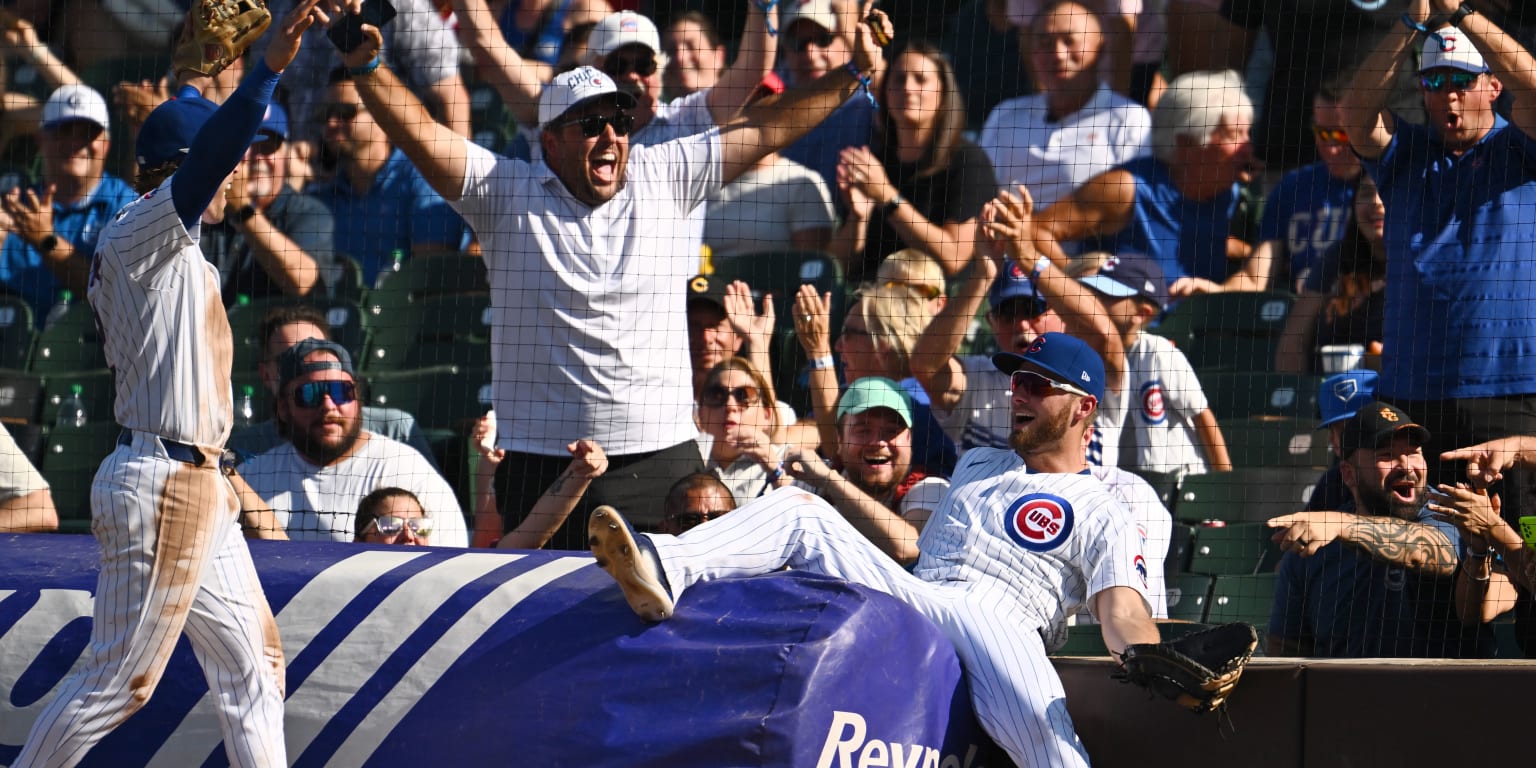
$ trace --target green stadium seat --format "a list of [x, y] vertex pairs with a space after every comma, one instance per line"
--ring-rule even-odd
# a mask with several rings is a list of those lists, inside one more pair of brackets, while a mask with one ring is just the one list
[[27, 368], [36, 335], [35, 323], [31, 309], [27, 301], [18, 296], [2, 296], [0, 300], [0, 369], [22, 370]]
[[362, 304], [367, 293], [363, 278], [363, 270], [357, 259], [342, 253], [335, 253], [334, 258], [338, 268], [334, 283], [327, 286], [327, 291], [330, 298], [334, 300], [348, 301]]
[[369, 371], [405, 370], [455, 364], [466, 369], [490, 366], [490, 302], [487, 294], [453, 294], [427, 297], [393, 308], [375, 320], [369, 334], [370, 344], [362, 367]]
[[39, 422], [52, 428], [56, 419], [62, 402], [71, 395], [73, 385], [81, 385], [81, 397], [86, 409], [88, 418], [93, 422], [114, 422], [115, 383], [112, 371], [104, 368], [90, 371], [59, 371], [42, 379], [44, 394]]
[[1208, 606], [1206, 622], [1218, 624], [1240, 621], [1251, 623], [1262, 629], [1267, 626], [1271, 613], [1277, 577], [1273, 572], [1263, 574], [1218, 576], [1214, 581]]
[[393, 274], [380, 286], [369, 290], [366, 297], [364, 326], [371, 328], [390, 319], [392, 313], [412, 303], [435, 296], [482, 293], [488, 294], [489, 288], [485, 263], [481, 258], [456, 252], [417, 252], [402, 263], [400, 271]]
[[1191, 364], [1198, 371], [1228, 370], [1232, 371], [1265, 370], [1272, 368], [1276, 343], [1284, 329], [1286, 317], [1295, 298], [1293, 294], [1276, 292], [1225, 292], [1210, 294], [1199, 294], [1180, 300], [1150, 331], [1170, 339], [1183, 351]]
[[368, 374], [366, 391], [368, 404], [377, 407], [397, 408], [411, 413], [423, 429], [432, 432], [454, 431], [459, 434], [467, 434], [470, 424], [489, 409], [491, 373], [489, 367], [465, 368], [454, 366], [440, 366], [432, 368], [403, 371], [376, 372]]
[[92, 481], [103, 460], [114, 450], [121, 428], [110, 421], [96, 421], [79, 428], [53, 429], [48, 431], [40, 471], [48, 482], [60, 520], [60, 533], [88, 533], [90, 526], [90, 497]]
[[1167, 581], [1168, 592], [1167, 596], [1169, 619], [1199, 623], [1205, 620], [1206, 609], [1213, 580], [1210, 576], [1195, 574], [1181, 574]]
[[1221, 419], [1220, 424], [1234, 467], [1302, 467], [1325, 468], [1332, 461], [1326, 433], [1316, 429], [1316, 420], [1312, 418], [1303, 419], [1266, 417], [1254, 417], [1246, 419]]
[[103, 369], [108, 367], [102, 342], [91, 307], [83, 299], [76, 302], [38, 334], [29, 370], [47, 377], [53, 373]]
[[1178, 489], [1174, 513], [1177, 519], [1192, 524], [1211, 519], [1233, 522], [1260, 522], [1282, 515], [1302, 511], [1319, 476], [1319, 471], [1309, 467], [1281, 467], [1265, 468], [1245, 467], [1229, 472], [1185, 476]]
[[0, 421], [19, 424], [30, 424], [38, 422], [43, 396], [43, 383], [40, 377], [35, 374], [17, 370], [0, 369]]
[[1201, 526], [1195, 529], [1188, 572], [1209, 576], [1244, 575], [1256, 573], [1265, 558], [1266, 549], [1273, 548], [1269, 537], [1274, 533], [1262, 523], [1240, 523], [1221, 526]]
[[1162, 472], [1150, 470], [1128, 468], [1128, 471], [1142, 478], [1155, 490], [1164, 507], [1172, 511], [1176, 502], [1176, 493], [1180, 483], [1181, 473], [1177, 472]]
[[1263, 371], [1206, 371], [1199, 374], [1202, 387], [1212, 409], [1220, 421], [1265, 416], [1305, 419], [1315, 419], [1317, 415], [1317, 392], [1323, 377], [1312, 375], [1275, 373]]

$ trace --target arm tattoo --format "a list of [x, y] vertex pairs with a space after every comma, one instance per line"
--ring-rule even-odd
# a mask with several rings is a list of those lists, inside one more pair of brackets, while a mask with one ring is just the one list
[[1443, 576], [1453, 575], [1458, 557], [1448, 537], [1441, 531], [1425, 524], [1388, 518], [1363, 518], [1354, 523], [1349, 532], [1347, 540], [1376, 559]]

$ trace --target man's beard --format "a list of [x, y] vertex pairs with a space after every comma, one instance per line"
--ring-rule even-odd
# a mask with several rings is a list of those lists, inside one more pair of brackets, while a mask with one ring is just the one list
[[1022, 429], [1015, 429], [1010, 432], [1009, 439], [1010, 447], [1021, 456], [1032, 453], [1049, 444], [1061, 440], [1066, 434], [1070, 426], [1072, 413], [1072, 409], [1062, 409], [1054, 415], [1043, 409], [1038, 409], [1035, 420]]
[[1427, 489], [1422, 476], [1411, 503], [1400, 503], [1388, 489], [1394, 476], [1388, 476], [1381, 485], [1359, 484], [1356, 490], [1360, 507], [1358, 511], [1364, 514], [1381, 517], [1391, 517], [1403, 520], [1415, 520], [1426, 499]]
[[[317, 438], [308, 430], [300, 432], [287, 422], [278, 419], [279, 432], [292, 442], [297, 452], [312, 463], [322, 466], [327, 466], [351, 452], [360, 435], [362, 426], [360, 418], [339, 420], [343, 427], [343, 434], [334, 445]], [[325, 425], [323, 421], [312, 425], [318, 427]]]

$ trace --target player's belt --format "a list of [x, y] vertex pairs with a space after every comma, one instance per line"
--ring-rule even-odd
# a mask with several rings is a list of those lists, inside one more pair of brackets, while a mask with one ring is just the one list
[[[167, 457], [173, 460], [201, 467], [208, 463], [208, 457], [203, 450], [194, 445], [182, 443], [151, 434], [145, 433], [146, 437], [159, 442]], [[118, 445], [131, 446], [133, 439], [133, 430], [123, 429], [120, 434], [118, 441]]]

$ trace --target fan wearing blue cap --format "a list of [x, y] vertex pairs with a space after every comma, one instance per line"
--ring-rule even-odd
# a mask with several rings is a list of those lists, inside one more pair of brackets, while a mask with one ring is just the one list
[[[1436, 0], [1413, 6], [1403, 24], [1381, 38], [1344, 93], [1345, 128], [1367, 174], [1376, 181], [1385, 206], [1386, 290], [1383, 303], [1379, 397], [1411, 409], [1435, 436], [1429, 453], [1515, 434], [1536, 434], [1536, 357], [1523, 347], [1536, 336], [1536, 281], [1531, 280], [1531, 237], [1528, 232], [1536, 207], [1536, 117], [1536, 85], [1530, 77], [1536, 63], [1526, 45], [1479, 11], [1483, 3]], [[1384, 87], [1410, 66], [1418, 53], [1417, 79], [1428, 120], [1419, 125], [1391, 113]], [[1511, 520], [1529, 514], [1534, 478], [1521, 471], [1505, 481], [1518, 488], [1504, 496], [1503, 514]], [[1463, 480], [1452, 462], [1430, 461], [1432, 484]], [[1508, 98], [1520, 107], [1501, 117], [1495, 103]], [[1516, 619], [1527, 628], [1534, 613]]]
[[90, 258], [101, 230], [117, 210], [137, 196], [130, 185], [105, 169], [111, 144], [109, 112], [105, 101], [97, 91], [80, 83], [57, 88], [45, 102], [37, 141], [42, 174], [39, 183], [30, 189], [13, 188], [0, 197], [0, 206], [13, 222], [0, 253], [0, 282], [12, 293], [24, 297], [31, 305], [34, 316], [40, 323], [51, 307], [65, 298], [60, 291], [68, 290], [72, 299], [83, 301]]
[[1337, 510], [1351, 498], [1341, 476], [1339, 462], [1342, 453], [1341, 442], [1344, 423], [1353, 417], [1362, 406], [1374, 400], [1379, 376], [1375, 371], [1360, 369], [1346, 371], [1326, 377], [1318, 386], [1319, 429], [1327, 429], [1330, 448], [1333, 458], [1328, 469], [1320, 476], [1305, 506], [1305, 511]]
[[103, 230], [89, 269], [87, 293], [115, 381], [114, 418], [123, 428], [116, 447], [99, 469], [90, 494], [92, 527], [104, 547], [96, 594], [113, 597], [98, 604], [86, 661], [37, 719], [13, 766], [55, 764], [57, 756], [83, 756], [151, 699], [174, 647], [185, 631], [205, 672], [230, 765], [287, 765], [283, 717], [284, 664], [281, 639], [242, 535], [236, 486], [250, 492], [231, 470], [225, 474], [224, 445], [233, 421], [231, 370], [233, 339], [214, 270], [199, 247], [202, 220], [256, 133], [281, 72], [292, 60], [309, 25], [329, 21], [313, 0], [302, 0], [287, 17], [271, 25], [268, 51], [221, 108], [191, 95], [158, 106], [143, 123], [137, 146], [142, 196], [126, 205]]

